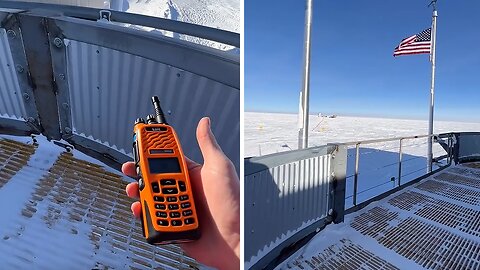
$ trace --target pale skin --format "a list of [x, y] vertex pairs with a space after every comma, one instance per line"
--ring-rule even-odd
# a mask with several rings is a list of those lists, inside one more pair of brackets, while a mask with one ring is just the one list
[[[223, 270], [240, 268], [239, 258], [240, 246], [240, 189], [239, 180], [232, 162], [228, 159], [219, 146], [210, 128], [210, 118], [204, 117], [198, 122], [196, 137], [204, 159], [205, 164], [201, 165], [186, 158], [202, 235], [200, 239], [194, 242], [181, 244], [181, 246], [189, 256], [206, 265]], [[136, 177], [134, 162], [125, 162], [122, 167], [122, 173], [132, 177]], [[139, 198], [138, 185], [135, 181], [126, 186], [126, 192], [129, 197]], [[141, 205], [138, 201], [131, 205], [132, 214], [138, 218], [141, 214]]]

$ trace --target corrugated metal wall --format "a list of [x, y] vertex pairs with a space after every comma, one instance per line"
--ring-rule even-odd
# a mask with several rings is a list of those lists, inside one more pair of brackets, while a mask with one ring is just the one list
[[98, 46], [71, 40], [66, 42], [72, 116], [74, 133], [103, 143], [126, 154], [131, 154], [133, 124], [136, 118], [143, 117], [154, 112], [151, 102], [151, 95], [158, 95], [167, 120], [177, 131], [186, 154], [196, 161], [202, 161], [195, 135], [197, 123], [203, 116], [211, 116], [213, 133], [219, 138], [219, 144], [236, 165], [238, 170], [239, 159], [240, 103], [240, 91], [211, 80], [174, 67], [129, 54]]
[[289, 163], [271, 168], [265, 166], [265, 170], [249, 175], [245, 175], [245, 251], [246, 268], [253, 265], [267, 253], [294, 234], [298, 230], [305, 227], [326, 216], [329, 208], [329, 186], [331, 179], [331, 155], [324, 155]]
[[20, 90], [16, 72], [12, 57], [7, 35], [6, 30], [0, 27], [0, 116], [17, 119], [20, 119], [26, 116], [24, 105]]

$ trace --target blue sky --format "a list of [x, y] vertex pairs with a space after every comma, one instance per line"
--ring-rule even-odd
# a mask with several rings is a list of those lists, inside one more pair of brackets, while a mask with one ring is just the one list
[[[402, 39], [419, 32], [431, 26], [432, 9], [427, 7], [430, 1], [416, 0], [394, 1], [375, 0], [363, 1], [337, 1], [313, 0], [310, 101], [310, 112], [333, 113], [343, 115], [374, 116], [400, 118], [428, 119], [428, 111], [431, 71], [428, 54], [393, 57], [393, 51]], [[299, 92], [301, 88], [305, 8], [305, 0], [260, 0], [245, 2], [244, 50], [245, 54], [245, 111], [298, 112]], [[480, 1], [463, 0], [453, 1], [439, 0], [438, 5], [435, 104], [435, 119], [480, 122], [480, 19], [477, 20]]]

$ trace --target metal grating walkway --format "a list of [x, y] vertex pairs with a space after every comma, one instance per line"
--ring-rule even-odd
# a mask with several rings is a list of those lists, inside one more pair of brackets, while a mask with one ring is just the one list
[[6, 139], [0, 139], [0, 208], [2, 212], [0, 219], [0, 269], [7, 269], [70, 269], [196, 269], [200, 266], [192, 259], [184, 255], [182, 250], [174, 245], [158, 247], [147, 244], [142, 235], [139, 221], [134, 219], [130, 210], [131, 199], [126, 196], [124, 191], [126, 179], [112, 170], [85, 160], [89, 158], [79, 153], [71, 153], [46, 141], [38, 143], [24, 143]]
[[480, 269], [480, 163], [470, 163], [449, 168], [425, 179], [361, 210], [346, 216], [344, 223], [329, 226], [319, 233], [301, 250], [296, 253], [277, 268], [284, 269], [295, 268], [306, 269]]

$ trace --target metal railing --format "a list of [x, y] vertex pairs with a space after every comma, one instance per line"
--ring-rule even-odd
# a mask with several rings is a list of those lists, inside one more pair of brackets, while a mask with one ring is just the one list
[[[347, 179], [353, 177], [353, 192], [351, 195], [347, 194], [346, 198], [352, 198], [352, 205], [354, 206], [358, 205], [358, 194], [365, 191], [358, 191], [361, 159], [362, 155], [360, 152], [361, 146], [364, 146], [381, 143], [398, 143], [398, 147], [393, 147], [385, 149], [377, 149], [373, 151], [380, 151], [387, 152], [386, 150], [398, 149], [398, 161], [388, 163], [387, 166], [398, 166], [397, 174], [386, 182], [382, 182], [378, 185], [373, 187], [377, 187], [390, 182], [394, 182], [392, 189], [395, 187], [399, 187], [403, 184], [401, 178], [410, 174], [403, 175], [405, 168], [402, 166], [404, 162], [412, 161], [414, 159], [422, 159], [422, 156], [411, 158], [407, 160], [404, 160], [405, 142], [409, 140], [415, 140], [433, 138], [435, 143], [443, 139], [447, 140], [442, 147], [444, 147], [440, 153], [444, 154], [433, 159], [438, 163], [441, 160], [446, 159], [447, 161], [445, 165], [437, 166], [437, 169], [442, 168], [451, 164], [451, 158], [453, 143], [453, 134], [443, 134], [441, 135], [435, 134], [433, 135], [424, 135], [401, 137], [386, 139], [377, 139], [360, 141], [343, 143], [337, 144], [348, 148], [353, 146], [355, 150], [354, 159], [354, 165], [353, 172], [347, 171]], [[428, 166], [426, 159], [426, 149], [425, 152], [425, 169], [427, 174]], [[425, 142], [420, 144], [414, 144], [417, 147], [422, 144], [427, 144], [426, 139]], [[409, 173], [412, 174], [423, 169], [422, 169]], [[394, 152], [387, 151], [389, 154]]]
[[[245, 159], [244, 200], [245, 218], [245, 267], [252, 269], [272, 269], [281, 254], [303, 239], [307, 238], [331, 222], [342, 222], [345, 214], [359, 209], [374, 201], [394, 192], [427, 176], [426, 149], [418, 157], [408, 151], [410, 146], [418, 150], [419, 146], [426, 144], [427, 135], [371, 140], [341, 143], [284, 152], [264, 156]], [[434, 135], [436, 169], [433, 173], [447, 167], [455, 160], [459, 160], [458, 156], [465, 158], [472, 157], [472, 152], [477, 153], [476, 157], [480, 159], [480, 133], [449, 133]], [[390, 188], [359, 202], [358, 194], [364, 191], [359, 190], [360, 175], [370, 168], [375, 173], [379, 172], [362, 164], [362, 157], [372, 158], [370, 154], [381, 151], [381, 157], [375, 157], [378, 164], [381, 159], [388, 163], [383, 167], [395, 172], [394, 184]], [[346, 210], [347, 178], [353, 178], [353, 207]], [[383, 143], [383, 148], [375, 149], [362, 148], [361, 146], [373, 145]], [[412, 166], [411, 162], [422, 163], [420, 170]], [[416, 140], [426, 141], [422, 142], [407, 143]], [[398, 149], [398, 152], [389, 152], [393, 149]], [[406, 170], [413, 167], [412, 172]], [[408, 175], [413, 179], [405, 179]]]

